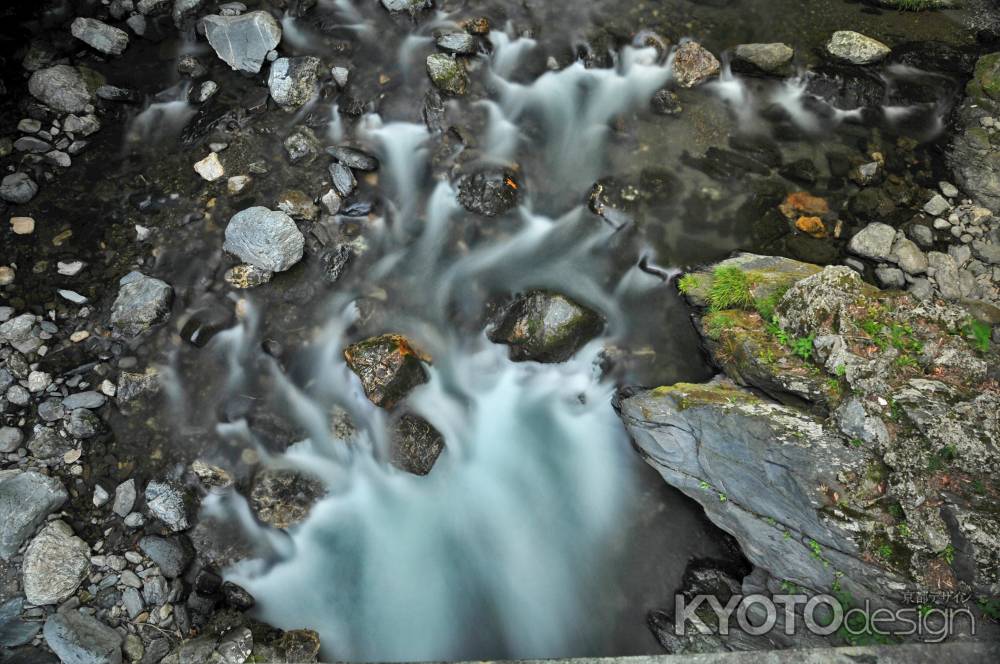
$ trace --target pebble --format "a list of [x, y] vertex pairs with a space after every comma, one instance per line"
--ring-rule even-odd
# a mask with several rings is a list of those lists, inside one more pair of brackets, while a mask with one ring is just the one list
[[225, 172], [216, 152], [211, 152], [208, 156], [194, 164], [194, 169], [201, 177], [207, 181], [212, 182], [224, 176]]
[[90, 333], [85, 330], [81, 330], [75, 332], [70, 335], [70, 341], [74, 343], [78, 343], [90, 337]]
[[942, 194], [943, 195], [948, 198], [955, 198], [959, 195], [959, 191], [956, 186], [950, 183], [942, 180], [939, 184], [939, 188]]
[[236, 194], [241, 192], [248, 186], [251, 181], [250, 177], [246, 175], [237, 175], [229, 178], [227, 182], [227, 191], [231, 194]]
[[932, 216], [939, 217], [943, 215], [951, 209], [951, 206], [943, 196], [939, 194], [935, 194], [924, 206], [924, 211]]
[[8, 285], [14, 282], [16, 274], [12, 267], [6, 266], [0, 266], [0, 286]]
[[18, 235], [27, 235], [33, 233], [35, 226], [35, 220], [31, 217], [12, 217], [10, 220], [10, 224], [14, 233]]
[[57, 289], [57, 293], [66, 300], [79, 305], [85, 304], [89, 301], [88, 298], [74, 291], [66, 289]]
[[31, 118], [25, 118], [20, 120], [17, 126], [17, 130], [23, 133], [34, 134], [41, 130], [41, 122]]
[[95, 507], [101, 507], [107, 503], [110, 497], [107, 491], [101, 485], [95, 485], [95, 487], [92, 500]]

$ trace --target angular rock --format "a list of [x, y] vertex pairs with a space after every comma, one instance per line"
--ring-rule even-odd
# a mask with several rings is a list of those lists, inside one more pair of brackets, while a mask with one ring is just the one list
[[313, 131], [307, 127], [297, 127], [285, 140], [283, 144], [290, 161], [294, 164], [301, 161], [306, 164], [310, 163], [319, 151], [319, 142]]
[[882, 42], [853, 31], [837, 31], [832, 36], [826, 47], [828, 53], [835, 58], [857, 65], [870, 65], [884, 60], [892, 50]]
[[52, 521], [31, 542], [26, 550], [23, 567], [23, 582], [25, 596], [30, 603], [37, 605], [58, 604], [74, 594], [90, 569], [90, 549], [86, 542], [75, 535], [71, 527], [62, 521]]
[[344, 354], [348, 365], [360, 378], [366, 394], [373, 403], [384, 408], [391, 408], [405, 397], [416, 386], [426, 382], [428, 378], [420, 357], [404, 336], [392, 334], [377, 336], [346, 347]]
[[119, 281], [120, 286], [118, 295], [112, 307], [110, 322], [118, 331], [127, 336], [135, 336], [168, 317], [173, 299], [173, 288], [164, 281], [144, 275], [138, 272], [131, 272]]
[[346, 198], [350, 196], [356, 188], [357, 184], [356, 178], [350, 168], [339, 162], [335, 162], [330, 164], [328, 168], [334, 188], [341, 197]]
[[126, 32], [95, 19], [78, 17], [71, 23], [71, 32], [73, 36], [87, 44], [96, 50], [109, 55], [121, 55], [128, 46], [129, 38]]
[[65, 113], [76, 113], [84, 111], [93, 98], [79, 70], [67, 65], [56, 65], [34, 72], [30, 78], [28, 85], [30, 94], [43, 103], [57, 111]]
[[289, 108], [297, 108], [308, 102], [317, 92], [317, 79], [320, 60], [312, 55], [292, 58], [278, 58], [271, 65], [268, 81], [268, 85], [272, 99], [281, 106]]
[[170, 578], [180, 577], [190, 564], [194, 557], [194, 552], [187, 538], [183, 536], [164, 537], [152, 535], [141, 538], [139, 542], [140, 549], [158, 566], [165, 577]]
[[380, 0], [383, 7], [393, 13], [406, 11], [412, 13], [432, 6], [434, 0]]
[[713, 54], [694, 41], [687, 41], [679, 46], [673, 56], [672, 75], [679, 86], [686, 88], [692, 88], [706, 81], [720, 72], [720, 64]]
[[73, 445], [72, 441], [62, 438], [54, 429], [46, 427], [42, 427], [37, 429], [28, 444], [28, 448], [32, 455], [41, 460], [45, 460], [57, 457], [62, 457], [65, 453], [71, 449]]
[[300, 261], [303, 255], [305, 240], [295, 223], [287, 214], [259, 206], [244, 209], [232, 217], [225, 231], [224, 250], [237, 256], [246, 263], [271, 272], [279, 272], [287, 270]]
[[121, 644], [123, 639], [117, 631], [101, 622], [92, 616], [85, 615], [74, 609], [55, 613], [46, 620], [43, 631], [46, 643], [64, 664], [121, 664], [122, 660]]
[[347, 167], [355, 170], [368, 171], [378, 170], [379, 162], [377, 158], [363, 151], [353, 148], [345, 146], [327, 147], [326, 152], [336, 160]]
[[848, 250], [854, 254], [875, 260], [888, 260], [891, 254], [896, 234], [895, 229], [885, 224], [877, 222], [868, 225], [852, 237], [848, 245]]
[[282, 34], [281, 28], [275, 19], [265, 11], [254, 11], [242, 15], [232, 16], [208, 15], [202, 19], [206, 38], [219, 57], [235, 70], [258, 74], [268, 53], [279, 44]]
[[794, 50], [786, 44], [780, 43], [756, 43], [738, 45], [735, 50], [733, 65], [735, 69], [753, 72], [757, 71], [778, 76], [784, 76], [792, 73], [792, 60], [794, 56]]
[[220, 161], [217, 153], [212, 152], [207, 156], [194, 164], [193, 168], [204, 180], [212, 182], [224, 176], [225, 174], [225, 169]]
[[166, 525], [174, 532], [179, 532], [190, 528], [188, 494], [184, 488], [172, 482], [164, 481], [150, 481], [145, 490], [145, 501], [150, 513]]
[[224, 280], [229, 284], [235, 288], [242, 289], [254, 288], [270, 282], [273, 277], [273, 272], [259, 268], [255, 266], [247, 264], [243, 264], [232, 267], [224, 273]]
[[114, 513], [123, 518], [129, 515], [134, 507], [137, 496], [135, 481], [134, 479], [130, 479], [123, 482], [116, 487], [114, 500], [112, 509]]
[[890, 259], [898, 265], [906, 274], [913, 275], [922, 274], [926, 272], [928, 266], [928, 262], [927, 258], [915, 243], [905, 238], [901, 237], [896, 240], [893, 247]]
[[4, 177], [0, 185], [0, 198], [11, 203], [18, 204], [23, 204], [29, 202], [37, 194], [38, 188], [37, 184], [25, 173], [21, 172], [15, 172]]
[[7, 560], [16, 553], [21, 545], [46, 518], [50, 514], [60, 508], [68, 498], [68, 494], [59, 480], [31, 471], [1, 470], [0, 475], [0, 558]]
[[544, 291], [535, 291], [517, 299], [507, 308], [497, 326], [487, 333], [492, 342], [510, 345], [510, 356], [513, 361], [564, 362], [602, 331], [605, 323], [600, 316], [563, 295]]
[[465, 55], [474, 55], [478, 50], [478, 42], [475, 36], [465, 32], [457, 32], [443, 34], [437, 37], [435, 42], [438, 47], [447, 52]]
[[512, 171], [502, 169], [487, 169], [464, 175], [460, 179], [458, 183], [458, 201], [468, 210], [489, 217], [501, 215], [513, 208], [517, 204], [519, 187]]
[[199, 10], [205, 0], [174, 0], [173, 8], [171, 13], [174, 23], [178, 28], [182, 27], [185, 21]]
[[932, 216], [938, 217], [946, 214], [951, 208], [951, 206], [947, 200], [939, 194], [935, 194], [924, 206], [923, 210]]
[[441, 433], [422, 417], [406, 413], [392, 425], [392, 447], [390, 461], [396, 467], [415, 475], [428, 475], [446, 445]]
[[285, 469], [265, 469], [256, 474], [250, 496], [250, 506], [256, 516], [263, 522], [277, 528], [285, 529], [304, 521], [313, 505], [327, 493], [326, 487], [317, 479], [295, 470]]
[[466, 94], [469, 81], [464, 65], [453, 57], [439, 53], [435, 53], [428, 56], [426, 60], [427, 72], [433, 84], [441, 91], [452, 95], [459, 96]]

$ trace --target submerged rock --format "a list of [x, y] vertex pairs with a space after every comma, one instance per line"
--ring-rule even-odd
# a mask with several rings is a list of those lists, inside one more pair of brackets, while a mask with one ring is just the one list
[[373, 337], [347, 347], [344, 353], [348, 365], [361, 380], [366, 395], [373, 403], [384, 408], [391, 408], [407, 396], [414, 387], [427, 382], [428, 378], [420, 357], [405, 337], [395, 334], [387, 334], [377, 337]]
[[289, 108], [296, 108], [305, 104], [317, 93], [317, 79], [320, 59], [312, 56], [290, 58], [279, 58], [272, 63], [268, 81], [268, 85], [272, 99], [281, 106]]
[[173, 297], [173, 288], [164, 281], [144, 275], [138, 272], [131, 272], [120, 280], [119, 293], [112, 307], [110, 322], [121, 333], [128, 336], [135, 336], [164, 319], [169, 313]]
[[95, 19], [78, 17], [71, 23], [71, 31], [72, 35], [100, 52], [111, 55], [121, 55], [128, 46], [129, 38], [126, 32]]
[[327, 147], [326, 152], [337, 161], [349, 168], [364, 171], [373, 171], [377, 170], [379, 166], [379, 162], [377, 158], [361, 150], [345, 146]]
[[304, 521], [313, 505], [327, 493], [327, 489], [320, 480], [295, 470], [285, 469], [264, 469], [256, 475], [250, 497], [250, 505], [255, 515], [263, 522], [277, 528], [285, 529]]
[[76, 113], [84, 111], [93, 98], [83, 77], [77, 68], [67, 65], [56, 65], [45, 69], [41, 69], [33, 73], [29, 80], [28, 87], [30, 94], [43, 103], [57, 111], [65, 113]]
[[678, 85], [685, 88], [693, 88], [719, 73], [721, 65], [715, 56], [696, 42], [689, 41], [680, 45], [675, 52], [673, 58], [673, 76]]
[[458, 183], [458, 200], [465, 209], [489, 217], [501, 215], [513, 208], [517, 203], [518, 198], [519, 186], [513, 172], [505, 169], [486, 169], [462, 176]]
[[260, 206], [244, 209], [232, 217], [225, 231], [224, 250], [237, 256], [245, 262], [266, 271], [277, 272], [285, 271], [300, 261], [303, 255], [305, 240], [295, 223], [287, 214]]
[[206, 38], [219, 57], [235, 70], [251, 73], [259, 72], [268, 53], [278, 45], [282, 36], [281, 27], [271, 15], [264, 11], [255, 11], [235, 16], [208, 15], [202, 19]]
[[564, 362], [603, 330], [604, 322], [599, 315], [562, 295], [543, 291], [536, 291], [514, 301], [504, 313], [499, 323], [488, 334], [489, 340], [510, 346], [510, 358], [516, 361], [534, 361], [550, 363]]
[[832, 36], [826, 47], [828, 53], [835, 58], [857, 65], [867, 65], [874, 64], [883, 60], [890, 54], [891, 49], [882, 42], [853, 31], [837, 31]]
[[439, 90], [457, 96], [466, 94], [469, 82], [464, 66], [461, 62], [450, 56], [439, 53], [428, 55], [426, 62], [427, 71], [432, 82]]
[[21, 545], [46, 518], [50, 514], [61, 507], [68, 500], [68, 495], [62, 484], [57, 479], [32, 471], [2, 470], [0, 474], [0, 559], [7, 560], [16, 553]]
[[65, 611], [55, 613], [46, 620], [43, 630], [46, 643], [59, 658], [61, 662], [76, 664], [121, 664], [122, 660], [121, 646], [123, 638], [116, 630], [104, 624], [92, 616], [83, 614], [71, 608]]
[[90, 568], [90, 548], [85, 542], [74, 534], [72, 528], [62, 521], [52, 521], [30, 543], [25, 554], [23, 574], [25, 596], [30, 603], [37, 605], [57, 604], [71, 596], [86, 576]]

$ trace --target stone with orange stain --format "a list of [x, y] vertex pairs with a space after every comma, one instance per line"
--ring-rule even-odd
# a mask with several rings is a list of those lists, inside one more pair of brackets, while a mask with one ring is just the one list
[[361, 380], [366, 396], [375, 404], [384, 408], [391, 408], [406, 397], [413, 388], [428, 381], [428, 377], [422, 363], [430, 359], [419, 353], [404, 336], [396, 334], [387, 334], [367, 339], [347, 347], [343, 352], [349, 366]]
[[783, 215], [790, 220], [795, 219], [801, 216], [813, 216], [820, 217], [830, 212], [829, 204], [824, 198], [812, 195], [807, 192], [801, 191], [789, 194], [779, 208]]
[[795, 223], [796, 229], [812, 237], [819, 239], [825, 238], [827, 234], [826, 229], [821, 219], [815, 216], [801, 216]]

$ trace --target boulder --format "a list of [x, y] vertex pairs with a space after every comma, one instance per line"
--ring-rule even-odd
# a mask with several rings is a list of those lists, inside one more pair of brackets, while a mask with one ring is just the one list
[[46, 620], [43, 631], [46, 643], [59, 658], [63, 664], [122, 664], [122, 636], [115, 630], [91, 616], [83, 614], [73, 608], [62, 612], [55, 613]]
[[854, 254], [875, 260], [888, 260], [891, 255], [896, 235], [895, 229], [885, 224], [877, 222], [868, 225], [852, 237], [848, 245], [848, 250]]
[[25, 172], [15, 172], [4, 177], [0, 184], [0, 198], [8, 202], [16, 204], [23, 204], [28, 202], [37, 194], [38, 186]]
[[85, 111], [87, 106], [92, 100], [92, 95], [79, 70], [69, 65], [55, 65], [34, 72], [29, 80], [28, 88], [31, 95], [54, 110], [64, 113], [76, 113]]
[[291, 58], [278, 58], [271, 65], [268, 81], [268, 85], [272, 99], [281, 106], [292, 109], [302, 106], [317, 94], [317, 79], [320, 59], [312, 56], [303, 56]]
[[598, 335], [604, 327], [604, 321], [599, 315], [561, 294], [544, 291], [536, 291], [516, 299], [504, 312], [498, 323], [488, 334], [491, 341], [509, 345], [511, 359], [517, 361], [532, 361], [555, 363], [566, 361], [588, 342]]
[[208, 15], [202, 19], [206, 38], [219, 57], [235, 70], [258, 74], [269, 51], [276, 48], [282, 37], [281, 27], [271, 15], [264, 11], [254, 11], [235, 16]]
[[96, 50], [109, 55], [121, 55], [127, 47], [129, 42], [128, 34], [124, 31], [92, 18], [76, 17], [71, 24], [71, 32], [73, 36], [87, 44]]
[[179, 532], [190, 528], [189, 513], [189, 493], [181, 486], [171, 481], [149, 481], [144, 493], [147, 508], [151, 514], [162, 522], [173, 532]]
[[439, 49], [452, 53], [466, 55], [474, 55], [478, 50], [478, 42], [476, 37], [466, 32], [455, 32], [442, 34], [436, 38], [435, 43]]
[[165, 577], [170, 578], [180, 577], [194, 558], [194, 552], [188, 539], [183, 536], [160, 537], [153, 534], [142, 538], [139, 542], [139, 547], [159, 568]]
[[305, 240], [295, 223], [287, 214], [260, 206], [255, 206], [241, 211], [232, 217], [225, 231], [224, 250], [237, 256], [244, 262], [268, 271], [277, 272], [285, 271], [300, 261], [303, 255]]
[[788, 45], [781, 43], [755, 43], [737, 45], [734, 54], [733, 67], [738, 71], [745, 71], [751, 73], [759, 72], [779, 76], [784, 76], [792, 74], [792, 62], [794, 55], [794, 50]]
[[37, 605], [58, 604], [73, 595], [90, 570], [90, 549], [86, 542], [75, 535], [71, 527], [63, 521], [52, 521], [33, 539], [26, 550], [23, 567], [23, 583], [25, 596], [30, 603]]
[[265, 469], [256, 474], [250, 496], [250, 506], [255, 515], [263, 522], [277, 528], [285, 529], [304, 521], [313, 505], [328, 492], [321, 480], [292, 469]]
[[32, 471], [0, 470], [0, 558], [7, 560], [16, 553], [21, 545], [46, 518], [50, 514], [60, 508], [68, 498], [68, 494], [59, 480]]
[[679, 46], [673, 56], [672, 74], [677, 84], [685, 88], [692, 88], [706, 81], [720, 72], [720, 64], [715, 56], [695, 41], [687, 41]]
[[436, 53], [427, 56], [426, 63], [428, 74], [434, 86], [443, 92], [460, 97], [466, 93], [469, 82], [464, 65], [458, 60], [446, 54]]
[[121, 279], [118, 296], [113, 304], [110, 319], [111, 325], [125, 336], [135, 336], [168, 317], [173, 299], [173, 288], [162, 280], [150, 277], [138, 272], [131, 272]]
[[828, 53], [836, 59], [848, 62], [855, 65], [868, 65], [877, 63], [885, 59], [892, 50], [882, 42], [853, 31], [837, 31], [832, 36], [826, 47]]
[[377, 336], [348, 346], [344, 351], [345, 358], [349, 366], [361, 380], [365, 393], [373, 403], [384, 408], [390, 408], [406, 397], [413, 388], [426, 382], [428, 378], [422, 362], [422, 358], [405, 337], [395, 334]]

